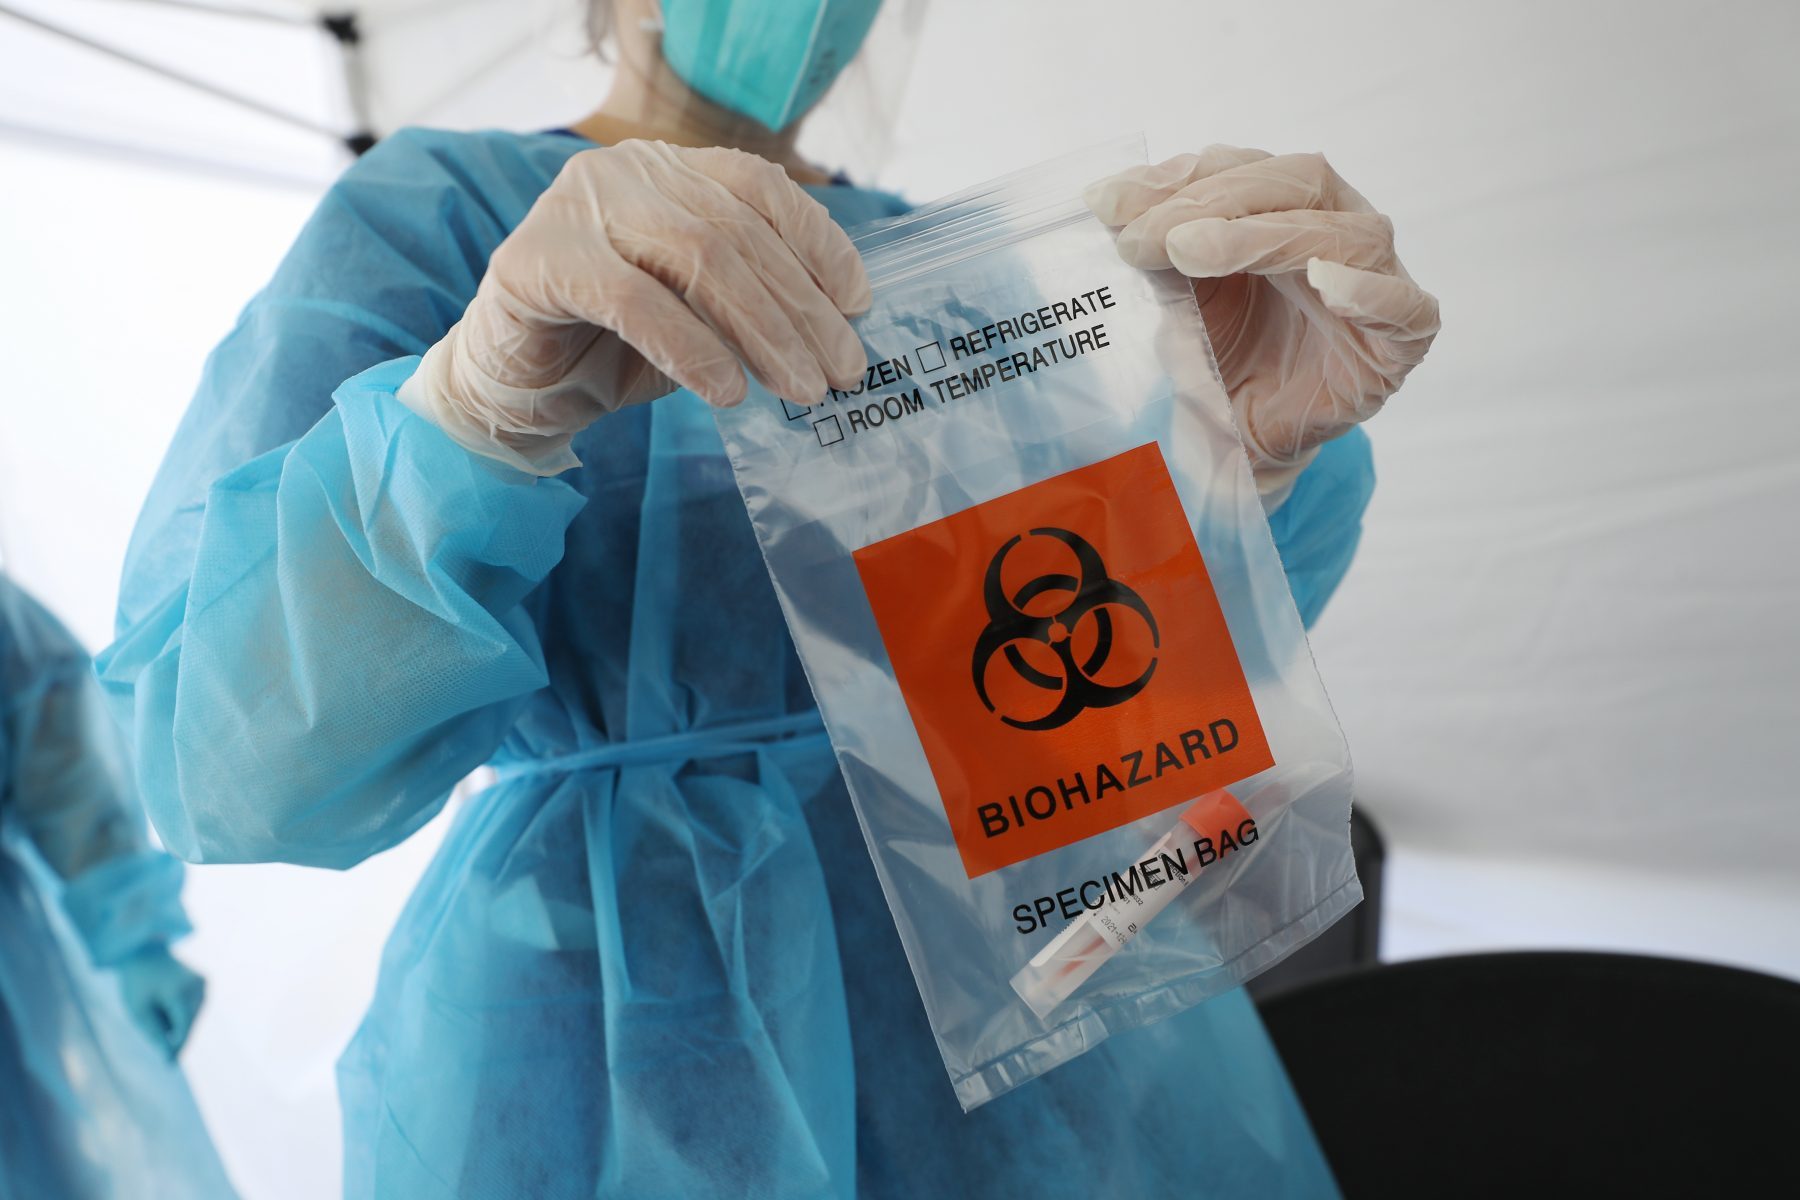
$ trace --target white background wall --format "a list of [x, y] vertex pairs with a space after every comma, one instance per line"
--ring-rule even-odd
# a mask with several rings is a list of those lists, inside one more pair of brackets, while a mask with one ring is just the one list
[[[1800, 664], [1800, 397], [1791, 362], [1800, 247], [1791, 219], [1800, 189], [1800, 10], [1787, 3], [1270, 3], [967, 1], [930, 10], [885, 180], [923, 198], [1124, 130], [1145, 129], [1157, 157], [1216, 141], [1326, 153], [1349, 180], [1394, 218], [1408, 268], [1442, 299], [1447, 332], [1374, 429], [1380, 484], [1359, 561], [1315, 633], [1315, 651], [1358, 760], [1360, 798], [1392, 841], [1386, 947], [1396, 957], [1511, 945], [1631, 948], [1736, 962], [1800, 978], [1800, 806], [1795, 805]], [[0, 540], [8, 567], [98, 646], [107, 638], [119, 563], [133, 514], [209, 347], [271, 269], [316, 197], [310, 191], [14, 138], [0, 141]], [[332, 1195], [339, 1151], [330, 1067], [368, 998], [381, 940], [436, 840], [439, 827], [345, 875], [278, 867], [209, 868], [191, 873], [187, 898], [200, 931], [186, 952], [211, 978], [211, 999], [186, 1061], [233, 1175], [253, 1198]], [[0, 18], [0, 78], [26, 79], [37, 63]], [[558, 100], [541, 124], [578, 115]]]

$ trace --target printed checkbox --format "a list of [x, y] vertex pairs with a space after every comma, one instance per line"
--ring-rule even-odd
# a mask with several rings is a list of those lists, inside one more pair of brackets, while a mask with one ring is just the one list
[[835, 414], [814, 422], [813, 427], [822, 447], [836, 444], [844, 440], [842, 429], [839, 419]]
[[797, 420], [810, 414], [810, 407], [795, 405], [783, 398], [779, 398], [785, 418], [790, 421]]
[[946, 364], [946, 358], [941, 344], [936, 341], [917, 347], [915, 352], [918, 357], [922, 371], [929, 373], [942, 369]]

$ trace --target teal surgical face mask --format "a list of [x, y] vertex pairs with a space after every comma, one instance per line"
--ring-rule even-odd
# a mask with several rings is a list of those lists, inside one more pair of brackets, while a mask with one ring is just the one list
[[753, 119], [773, 131], [783, 130], [818, 101], [858, 51], [880, 7], [881, 0], [662, 0], [663, 30], [662, 53], [669, 65], [689, 86], [710, 101]]

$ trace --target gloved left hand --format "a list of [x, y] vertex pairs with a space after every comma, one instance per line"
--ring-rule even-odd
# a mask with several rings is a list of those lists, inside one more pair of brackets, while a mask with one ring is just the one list
[[631, 140], [575, 154], [489, 259], [484, 277], [461, 319], [425, 355], [397, 398], [472, 451], [545, 476], [577, 465], [569, 441], [603, 414], [686, 387], [713, 405], [732, 406], [746, 395], [745, 367], [777, 394], [800, 405], [816, 403], [829, 385], [852, 387], [863, 370], [864, 351], [847, 318], [870, 304], [869, 284], [854, 245], [824, 209], [778, 166], [745, 152]]
[[135, 1023], [170, 1060], [174, 1060], [185, 1043], [204, 999], [205, 983], [203, 978], [176, 959], [165, 946], [156, 946], [134, 954], [115, 965], [126, 1006]]
[[1439, 329], [1438, 301], [1414, 284], [1395, 254], [1392, 224], [1315, 153], [1275, 156], [1259, 150], [1213, 145], [1202, 152], [1123, 172], [1089, 187], [1085, 198], [1101, 221], [1121, 227], [1116, 246], [1127, 263], [1149, 270], [1175, 268], [1191, 279], [1260, 489], [1266, 494], [1291, 482], [1324, 442], [1375, 414], [1424, 357]]

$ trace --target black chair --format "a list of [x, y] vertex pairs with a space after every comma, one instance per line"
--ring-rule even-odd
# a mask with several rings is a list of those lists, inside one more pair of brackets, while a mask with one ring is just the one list
[[1800, 1197], [1800, 984], [1733, 968], [1637, 956], [1582, 953], [1512, 953], [1424, 960], [1362, 969], [1282, 994], [1262, 1004], [1263, 1016], [1347, 1197], [1575, 1196], [1580, 1197]]
[[1334, 975], [1352, 967], [1376, 962], [1379, 956], [1382, 882], [1386, 848], [1379, 832], [1360, 806], [1353, 810], [1350, 823], [1352, 849], [1358, 877], [1365, 894], [1362, 902], [1327, 930], [1270, 969], [1252, 979], [1247, 988], [1259, 1003], [1281, 992], [1322, 977]]

